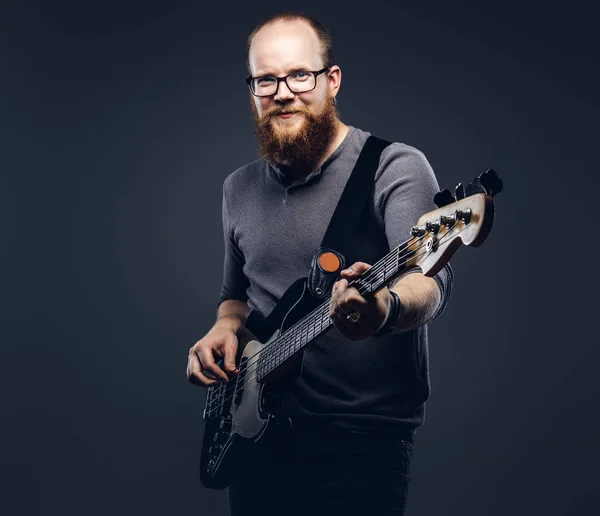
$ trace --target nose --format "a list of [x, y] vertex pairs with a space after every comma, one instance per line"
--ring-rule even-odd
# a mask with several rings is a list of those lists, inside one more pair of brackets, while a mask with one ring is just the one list
[[288, 100], [293, 99], [295, 95], [289, 88], [284, 80], [281, 81], [280, 80], [274, 98], [275, 100], [284, 101]]

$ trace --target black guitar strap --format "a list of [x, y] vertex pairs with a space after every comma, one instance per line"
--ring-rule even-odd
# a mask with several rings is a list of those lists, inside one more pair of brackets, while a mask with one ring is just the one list
[[345, 268], [345, 254], [351, 241], [367, 203], [368, 196], [372, 195], [375, 175], [379, 164], [381, 153], [391, 142], [382, 139], [371, 135], [365, 143], [343, 191], [320, 246], [313, 257], [307, 283], [308, 289], [313, 296], [320, 299], [327, 297], [339, 275], [340, 271]]

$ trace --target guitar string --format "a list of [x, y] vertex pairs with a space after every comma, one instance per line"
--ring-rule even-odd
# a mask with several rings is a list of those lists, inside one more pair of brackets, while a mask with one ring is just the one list
[[[368, 281], [370, 276], [375, 273], [379, 274], [379, 270], [383, 267], [384, 273], [386, 270], [388, 265], [400, 259], [400, 251], [406, 250], [415, 237], [413, 237], [400, 244], [386, 255], [385, 262], [382, 264], [377, 265], [365, 272], [365, 276], [360, 278], [363, 281]], [[302, 322], [311, 317], [318, 309], [319, 307], [303, 317], [302, 321], [299, 321], [289, 328], [281, 335], [276, 340], [289, 338], [291, 334], [297, 331], [300, 327]], [[221, 390], [227, 388], [226, 386], [231, 384], [227, 383], [219, 383], [218, 390], [212, 397], [221, 397]], [[267, 347], [275, 343], [275, 341], [266, 346], [254, 355], [247, 358], [246, 363], [257, 354], [267, 350]], [[415, 241], [417, 242], [425, 237], [424, 234]], [[420, 247], [411, 251], [412, 252], [416, 252]], [[397, 254], [397, 258], [392, 255]], [[218, 386], [212, 386], [213, 389]], [[236, 378], [240, 377], [236, 374]], [[214, 400], [216, 403], [218, 400]]]
[[[255, 356], [260, 353], [265, 353], [261, 359], [263, 364], [267, 360], [273, 356], [268, 353], [273, 353], [272, 348], [268, 349], [278, 341], [286, 345], [296, 339], [295, 335], [300, 334], [312, 324], [317, 312], [324, 306], [320, 305], [289, 328], [270, 344], [267, 345], [246, 359], [246, 364]], [[379, 277], [382, 268], [385, 277], [388, 266], [400, 261], [400, 252], [408, 249], [409, 245], [416, 243], [423, 239], [426, 235], [425, 234], [418, 238], [413, 237], [402, 243], [387, 254], [381, 262], [365, 272], [363, 276], [352, 281], [349, 286], [353, 285], [358, 280], [364, 283], [372, 283], [371, 276]], [[230, 387], [235, 382], [228, 382], [224, 383], [220, 383], [217, 391], [210, 403], [220, 403], [218, 398], [222, 396], [222, 391]], [[403, 258], [418, 251], [422, 246], [420, 246], [401, 256]], [[236, 378], [236, 384], [242, 373], [242, 367]], [[397, 265], [398, 269], [407, 262]]]
[[[265, 352], [265, 357], [260, 357], [255, 361], [257, 366], [252, 369], [248, 366], [243, 370], [243, 375], [241, 369], [240, 372], [235, 378], [235, 381], [231, 381], [221, 384], [223, 387], [222, 391], [226, 391], [227, 389], [231, 389], [235, 390], [235, 387], [237, 387], [237, 383], [240, 379], [240, 377], [243, 377], [257, 369], [268, 360], [273, 357], [273, 344], [280, 339], [284, 335], [288, 333], [292, 327], [286, 331], [286, 333], [276, 339], [269, 345], [264, 347], [251, 356], [247, 358], [246, 364], [250, 363], [250, 359], [261, 353]], [[234, 393], [228, 397], [220, 400], [213, 400], [213, 404], [217, 406], [209, 409], [207, 403], [207, 412], [210, 416], [214, 412], [218, 410], [223, 408], [224, 404], [232, 398], [236, 394]], [[321, 324], [323, 324], [322, 321], [323, 317], [329, 310], [329, 306], [325, 303], [314, 309], [313, 313], [320, 311], [322, 312], [320, 316]], [[446, 231], [438, 241], [438, 245], [441, 244], [443, 239], [448, 236], [455, 231], [456, 225], [450, 229]], [[286, 345], [294, 342], [294, 348], [297, 344], [297, 338], [289, 339], [289, 334], [288, 336], [287, 342], [283, 343]], [[425, 245], [422, 245], [415, 249], [410, 252], [413, 253], [422, 248]], [[327, 316], [327, 322], [330, 327], [332, 323], [330, 318]], [[220, 391], [217, 396], [221, 397], [226, 393]], [[301, 335], [300, 344], [302, 341], [302, 333], [296, 330], [296, 333]], [[427, 251], [416, 256], [421, 256], [431, 251]], [[306, 328], [306, 323], [302, 329], [303, 332]], [[250, 366], [255, 366], [254, 361]], [[404, 258], [410, 253], [408, 253], [402, 257]], [[425, 235], [421, 237], [420, 236], [419, 240], [423, 238]], [[463, 227], [458, 233], [464, 229], [464, 225]], [[367, 291], [363, 291], [361, 294], [365, 293]], [[406, 261], [405, 262], [399, 265], [404, 265]], [[304, 346], [300, 346], [299, 350]], [[310, 316], [305, 316], [306, 318]], [[365, 283], [365, 287], [367, 286]], [[395, 252], [396, 250], [392, 251]]]
[[[260, 368], [269, 358], [272, 358], [272, 354], [267, 358], [260, 357], [254, 362], [247, 361], [248, 366], [236, 376], [235, 381], [231, 381], [226, 383], [222, 393], [219, 394], [221, 400], [214, 400], [214, 406], [207, 409], [206, 414], [209, 419], [214, 413], [219, 412], [223, 413], [223, 409], [226, 403], [236, 395], [236, 389], [238, 380], [242, 380], [249, 374]], [[330, 308], [326, 306], [317, 308], [322, 312], [320, 317], [321, 321], [320, 335], [329, 329], [333, 324], [331, 319], [328, 314]], [[299, 344], [301, 344], [297, 351], [303, 347], [302, 342], [302, 337], [296, 342], [297, 338], [287, 342], [286, 345], [293, 343], [294, 348]], [[265, 351], [268, 353], [269, 349], [263, 348], [256, 353], [252, 357]], [[227, 389], [233, 392], [227, 396]], [[281, 364], [277, 364], [272, 368], [275, 369]], [[427, 251], [421, 255], [426, 254], [431, 251]], [[323, 323], [326, 327], [323, 329]]]
[[[221, 400], [214, 400], [214, 402], [217, 406], [209, 409], [207, 404], [207, 418], [215, 412], [220, 409], [222, 410], [225, 403], [234, 397], [235, 393]], [[244, 376], [248, 375], [260, 367], [261, 360], [264, 362], [266, 358], [260, 357], [250, 365], [254, 366], [256, 362], [256, 367], [252, 368], [248, 365], [244, 371]], [[231, 386], [230, 388], [236, 389], [232, 386], [237, 386], [237, 383], [242, 373], [240, 369], [240, 373], [235, 377], [235, 381], [232, 381], [221, 384], [225, 387], [223, 391], [227, 390], [227, 386]], [[272, 346], [273, 342], [270, 346], [264, 347], [256, 353], [247, 359], [246, 364], [254, 357], [259, 354], [266, 351], [267, 353], [273, 349], [267, 349]], [[316, 312], [320, 310], [324, 312], [321, 316], [322, 318], [325, 312], [328, 313], [329, 307], [326, 305], [321, 305], [312, 312]], [[442, 243], [442, 239], [450, 235], [456, 227], [456, 226], [447, 231], [438, 241], [438, 245]], [[416, 257], [424, 255], [432, 251], [425, 251], [425, 252], [415, 256]], [[331, 320], [328, 316], [329, 326], [332, 324]], [[221, 398], [221, 392], [217, 395]], [[424, 246], [420, 246], [419, 249], [423, 247]]]
[[[256, 361], [250, 364], [245, 371], [244, 376], [240, 370], [240, 374], [236, 376], [236, 380], [228, 382], [224, 384], [226, 388], [224, 389], [223, 394], [226, 393], [227, 388], [234, 391], [231, 395], [220, 400], [215, 400], [215, 406], [212, 408], [206, 411], [207, 418], [209, 418], [215, 413], [219, 411], [223, 412], [224, 405], [236, 395], [235, 391], [235, 387], [237, 387], [237, 382], [240, 378], [240, 376], [244, 377], [253, 372], [261, 366], [261, 360], [265, 361], [259, 357]], [[331, 319], [327, 316], [327, 324], [329, 325], [326, 330], [330, 328], [332, 323]], [[251, 356], [253, 357], [267, 350], [263, 348]], [[421, 256], [430, 252], [429, 250], [416, 256]], [[325, 306], [326, 310], [321, 310], [325, 313], [328, 313], [329, 308]], [[323, 307], [319, 307], [317, 310], [321, 309]]]
[[[257, 369], [268, 360], [273, 357], [273, 344], [279, 340], [283, 335], [279, 337], [269, 345], [264, 347], [251, 356], [247, 358], [246, 364], [250, 363], [250, 359], [261, 353], [265, 352], [265, 357], [260, 357], [256, 361], [256, 367], [252, 368], [248, 365], [244, 370], [240, 369], [240, 373], [235, 377], [235, 381], [225, 382], [227, 383], [222, 383], [223, 389], [220, 389], [217, 396], [224, 399], [213, 399], [211, 403], [217, 406], [211, 407], [207, 402], [207, 408], [206, 412], [209, 417], [214, 412], [223, 409], [225, 403], [235, 396], [235, 392], [226, 398], [222, 398], [226, 393], [227, 388], [235, 391], [235, 387], [236, 387], [239, 380], [247, 375]], [[329, 310], [329, 306], [325, 303], [314, 309], [313, 313], [320, 311], [322, 312], [319, 318], [322, 326], [323, 322], [323, 317]], [[456, 225], [450, 229], [446, 231], [438, 241], [438, 246], [444, 238], [448, 236], [455, 231]], [[284, 342], [284, 346], [293, 342], [294, 348], [297, 344], [297, 338], [290, 339], [288, 334], [287, 342]], [[415, 249], [410, 252], [413, 253], [422, 248], [425, 245], [422, 245]], [[332, 323], [331, 319], [327, 316], [327, 323], [330, 327]], [[294, 332], [301, 335], [299, 343], [303, 342], [302, 341], [302, 333], [298, 331]], [[415, 256], [421, 256], [426, 253], [431, 251], [427, 251]], [[290, 331], [293, 327], [292, 327], [286, 331], [286, 335]], [[306, 323], [302, 329], [303, 332], [306, 328]], [[418, 239], [421, 240], [426, 235], [424, 235]], [[255, 366], [254, 361], [250, 366]], [[404, 258], [410, 253], [408, 253], [402, 257]], [[406, 261], [399, 265], [405, 265]], [[304, 346], [300, 346], [299, 350]], [[310, 316], [305, 316], [306, 319]], [[396, 252], [396, 248], [395, 250], [391, 252]], [[364, 290], [361, 294], [366, 292]], [[377, 276], [380, 274], [378, 272]], [[393, 253], [389, 253], [390, 255]], [[365, 287], [367, 286], [365, 283]], [[325, 328], [326, 330], [329, 328]], [[385, 273], [385, 267], [384, 270]]]

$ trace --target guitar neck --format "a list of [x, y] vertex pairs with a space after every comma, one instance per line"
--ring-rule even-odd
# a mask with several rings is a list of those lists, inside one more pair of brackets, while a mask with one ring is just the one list
[[[485, 241], [493, 223], [494, 213], [494, 205], [491, 196], [479, 193], [465, 198], [426, 214], [419, 219], [418, 224], [411, 229], [412, 238], [396, 247], [350, 284], [356, 288], [363, 297], [368, 298], [403, 274], [407, 270], [419, 265], [424, 274], [432, 276], [443, 267], [458, 248], [462, 245], [479, 246]], [[330, 309], [330, 298], [288, 329], [262, 350], [259, 360], [257, 376], [260, 381], [333, 325], [329, 315]], [[501, 191], [501, 183], [498, 182], [497, 191]]]

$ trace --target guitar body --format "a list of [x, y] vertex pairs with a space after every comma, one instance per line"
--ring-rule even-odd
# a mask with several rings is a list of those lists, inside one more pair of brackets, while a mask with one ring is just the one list
[[200, 477], [205, 488], [224, 489], [235, 479], [237, 471], [243, 472], [245, 465], [252, 463], [253, 456], [260, 453], [260, 445], [274, 432], [281, 431], [290, 425], [289, 419], [277, 416], [285, 388], [299, 376], [302, 366], [303, 349], [259, 382], [257, 376], [259, 358], [263, 349], [271, 344], [283, 332], [323, 302], [312, 297], [307, 289], [306, 278], [301, 278], [291, 285], [267, 318], [263, 318], [255, 312], [251, 312], [244, 328], [238, 336], [238, 347], [241, 353], [237, 363], [241, 374], [229, 382], [212, 388], [221, 390], [218, 401], [205, 409], [205, 429], [200, 460]]

